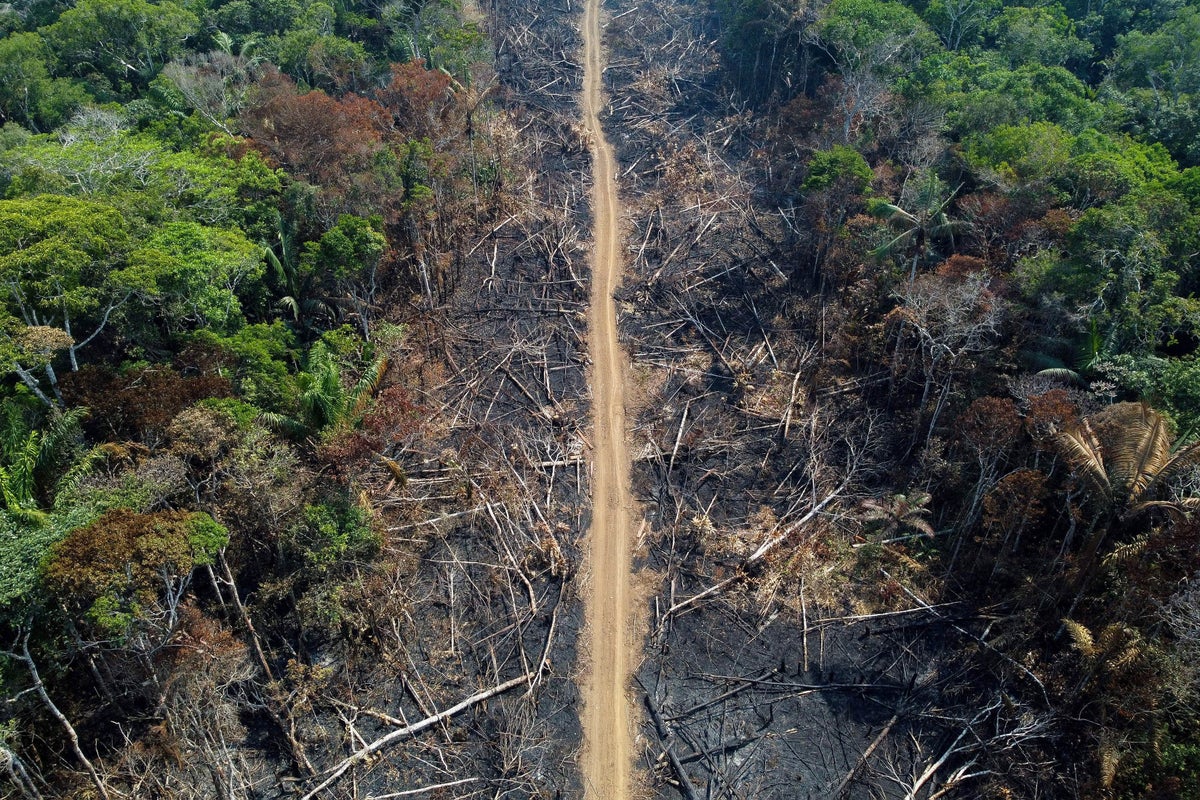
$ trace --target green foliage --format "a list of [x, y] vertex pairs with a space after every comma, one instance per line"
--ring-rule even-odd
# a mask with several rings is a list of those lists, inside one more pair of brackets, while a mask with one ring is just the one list
[[350, 359], [337, 357], [338, 343], [346, 338], [344, 333], [332, 331], [311, 346], [306, 355], [303, 370], [296, 375], [296, 385], [298, 389], [297, 406], [294, 415], [278, 414], [263, 415], [269, 424], [293, 436], [305, 436], [358, 425], [387, 368], [387, 359], [381, 357], [362, 365], [360, 378], [351, 386], [347, 387], [344, 377]]
[[1132, 31], [1120, 37], [1111, 75], [1114, 84], [1127, 88], [1147, 88], [1154, 92], [1156, 99], [1170, 103], [1179, 103], [1188, 95], [1200, 92], [1200, 10], [1193, 6], [1184, 6], [1168, 21], [1152, 32]]
[[856, 194], [868, 194], [874, 174], [862, 155], [852, 148], [841, 145], [835, 145], [828, 150], [819, 151], [813, 154], [808, 163], [808, 174], [802, 186], [805, 192], [823, 191], [836, 184], [843, 185], [850, 191]]
[[265, 271], [261, 249], [247, 240], [240, 231], [206, 227], [192, 222], [172, 222], [160, 227], [129, 255], [129, 272], [142, 272], [142, 311], [149, 311], [172, 333], [188, 329], [206, 328], [218, 333], [231, 333], [241, 328], [244, 322], [239, 294], [245, 286], [256, 286], [262, 279]]
[[1022, 126], [1040, 122], [1052, 122], [1070, 131], [1079, 131], [1097, 125], [1104, 115], [1103, 108], [1095, 102], [1094, 93], [1081, 79], [1062, 67], [1037, 64], [1021, 64], [1013, 68], [994, 51], [966, 50], [953, 53], [935, 53], [928, 55], [912, 73], [903, 80], [905, 94], [914, 101], [933, 104], [945, 110], [952, 131], [959, 136], [984, 133], [998, 126]]
[[309, 88], [317, 88], [332, 92], [357, 89], [366, 86], [370, 79], [373, 69], [369, 56], [362, 45], [339, 36], [321, 33], [314, 28], [302, 27], [289, 32], [281, 41], [278, 52], [279, 65], [290, 75]]
[[1131, 395], [1145, 399], [1168, 412], [1178, 426], [1180, 439], [1191, 440], [1200, 430], [1200, 360], [1194, 355], [1183, 358], [1167, 358], [1156, 355], [1135, 355], [1124, 353], [1113, 355], [1096, 365], [1096, 372]]
[[1200, 167], [1190, 167], [1175, 174], [1167, 176], [1162, 182], [1163, 188], [1175, 193], [1184, 198], [1193, 212], [1200, 212]]
[[1114, 783], [1113, 796], [1119, 800], [1137, 800], [1162, 797], [1187, 798], [1200, 796], [1200, 743], [1196, 737], [1196, 727], [1185, 718], [1173, 725], [1162, 725], [1155, 731], [1150, 741], [1136, 744], [1123, 757]]
[[229, 542], [229, 530], [205, 513], [195, 512], [190, 515], [185, 524], [187, 541], [192, 553], [193, 566], [212, 565], [216, 556]]
[[51, 55], [44, 39], [36, 33], [17, 32], [0, 39], [0, 114], [5, 120], [19, 122], [35, 132], [51, 130], [61, 124], [75, 111], [90, 99], [83, 87], [69, 79], [51, 77]]
[[1200, 164], [1200, 144], [1196, 141], [1200, 130], [1200, 10], [1193, 5], [1183, 7], [1153, 30], [1134, 30], [1119, 36], [1106, 86], [1116, 111], [1113, 116], [1131, 132], [1148, 140], [1163, 142], [1175, 157], [1191, 165]]
[[182, 49], [184, 42], [198, 31], [199, 21], [195, 15], [174, 2], [151, 3], [146, 0], [81, 0], [63, 13], [56, 22], [42, 30], [42, 34], [52, 46], [60, 62], [72, 73], [89, 81], [97, 91], [108, 91], [125, 98], [133, 91], [144, 88], [163, 66]]
[[1041, 122], [1026, 126], [999, 126], [987, 133], [974, 136], [967, 140], [965, 151], [968, 163], [975, 168], [993, 171], [1002, 179], [1021, 184], [1045, 182], [1061, 174], [1070, 158], [1071, 138], [1069, 133], [1057, 125], [1049, 122]]
[[358, 506], [343, 502], [306, 506], [299, 523], [290, 529], [285, 540], [285, 545], [307, 572], [323, 573], [347, 561], [364, 561], [370, 559], [378, 550], [381, 541], [372, 528], [369, 516]]
[[247, 404], [268, 411], [291, 411], [297, 400], [298, 390], [292, 373], [300, 358], [294, 335], [281, 320], [269, 324], [259, 323], [246, 326], [229, 336], [220, 336], [209, 330], [196, 331], [190, 338], [196, 344], [215, 347], [231, 355], [234, 362], [230, 375], [237, 395]]
[[1179, 220], [1194, 220], [1180, 201], [1153, 195], [1132, 195], [1126, 202], [1090, 209], [1082, 215], [1070, 232], [1071, 257], [1062, 262], [1063, 269], [1054, 277], [1060, 288], [1067, 290], [1080, 305], [1090, 309], [1103, 338], [1103, 352], [1145, 355], [1174, 343], [1180, 337], [1193, 338], [1200, 330], [1200, 301], [1179, 294], [1180, 274], [1174, 270], [1181, 244], [1191, 240], [1178, 235], [1191, 232], [1179, 226]]
[[999, 13], [988, 26], [989, 37], [994, 41], [996, 48], [1008, 61], [1011, 67], [1033, 64], [1048, 66], [1061, 66], [1071, 63], [1081, 63], [1091, 55], [1092, 46], [1075, 35], [1074, 26], [1060, 5], [1028, 7], [1022, 6], [1009, 6]]
[[262, 413], [262, 409], [236, 398], [208, 398], [201, 401], [198, 405], [224, 415], [233, 421], [237, 428], [241, 430], [247, 430], [253, 426]]
[[975, 43], [990, 19], [998, 12], [1002, 5], [1001, 0], [930, 0], [924, 11], [925, 19], [938, 34], [947, 48], [955, 50]]
[[338, 280], [351, 279], [373, 271], [387, 248], [387, 242], [382, 232], [382, 219], [376, 215], [369, 219], [343, 214], [338, 219], [336, 226], [322, 235], [318, 241], [306, 243], [301, 259], [301, 268], [311, 272], [319, 272]]
[[461, 82], [469, 82], [469, 67], [487, 58], [485, 37], [475, 24], [462, 20], [458, 0], [397, 0], [386, 5], [381, 12], [381, 20], [388, 33], [388, 58], [400, 62], [422, 60], [431, 68], [447, 70]]
[[51, 526], [32, 526], [15, 519], [5, 511], [0, 511], [0, 563], [4, 563], [4, 569], [0, 571], [0, 619], [6, 620], [10, 613], [20, 617], [22, 610], [37, 598], [40, 581], [40, 564], [52, 545], [60, 538], [61, 533]]
[[922, 20], [904, 4], [885, 0], [833, 0], [821, 13], [817, 31], [822, 40], [833, 53], [838, 67], [844, 72], [867, 69], [885, 74], [892, 74], [921, 54], [936, 48], [936, 39]]
[[127, 214], [151, 221], [184, 220], [217, 226], [237, 226], [256, 238], [266, 234], [282, 187], [281, 175], [252, 150], [232, 156], [226, 150], [240, 145], [227, 137], [216, 137], [206, 142], [203, 149], [175, 152], [151, 136], [130, 131], [121, 117], [94, 111], [76, 119], [53, 136], [37, 136], [3, 153], [0, 158], [13, 175], [8, 195], [53, 193], [91, 198], [120, 206]]

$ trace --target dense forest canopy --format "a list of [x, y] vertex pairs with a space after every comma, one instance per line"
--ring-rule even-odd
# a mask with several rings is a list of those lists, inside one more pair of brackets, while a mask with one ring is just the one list
[[[387, 652], [399, 674], [419, 673], [382, 643], [413, 639], [405, 603], [426, 553], [389, 499], [432, 464], [418, 508], [483, 516], [533, 537], [527, 551], [493, 553], [536, 618], [550, 580], [561, 603], [572, 571], [556, 537], [571, 532], [570, 513], [500, 520], [496, 509], [529, 488], [514, 465], [578, 466], [578, 453], [515, 457], [459, 406], [434, 409], [432, 386], [456, 364], [446, 309], [496, 290], [498, 231], [521, 228], [510, 266], [575, 297], [578, 193], [535, 190], [529, 172], [571, 169], [587, 144], [564, 122], [554, 160], [522, 137], [531, 117], [549, 112], [504, 82], [524, 54], [497, 45], [503, 8], [442, 0], [161, 0], [26, 0], [0, 5], [0, 672], [11, 701], [0, 710], [0, 757], [10, 797], [275, 797], [342, 746], [306, 719], [356, 710], [349, 674]], [[957, 598], [1009, 632], [1003, 644], [964, 648], [1003, 663], [1012, 684], [972, 671], [962, 687], [1001, 699], [969, 729], [1037, 716], [1024, 737], [956, 740], [939, 766], [957, 770], [952, 795], [1159, 798], [1200, 795], [1200, 529], [1194, 516], [1200, 501], [1200, 4], [1178, 0], [1019, 4], [1002, 0], [696, 0], [694, 22], [719, 47], [720, 63], [696, 82], [716, 103], [689, 112], [725, 124], [718, 142], [747, 177], [741, 194], [775, 224], [752, 259], [772, 283], [757, 298], [808, 346], [803, 378], [721, 359], [711, 370], [731, 409], [786, 409], [779, 446], [799, 448], [798, 395], [832, 387], [844, 414], [883, 422], [866, 446], [805, 444], [805, 465], [761, 459], [761, 480], [844, 486], [836, 536], [768, 566], [805, 591], [803, 558], [823, 559], [863, 609], [892, 609], [916, 596]], [[495, 365], [557, 432], [579, 413], [554, 397], [548, 360], [524, 384], [507, 366], [518, 348], [504, 343]], [[702, 155], [678, 147], [643, 164], [670, 200], [712, 189], [681, 177]], [[533, 796], [551, 780], [483, 745], [497, 796]], [[561, 33], [539, 91], [574, 81], [573, 40]], [[713, 308], [751, 296], [729, 271], [700, 284]], [[646, 75], [623, 83], [686, 103], [692, 91]], [[503, 680], [491, 638], [527, 635], [517, 622], [487, 630], [492, 684]], [[447, 742], [509, 740], [485, 725], [443, 732]], [[692, 537], [716, 536], [708, 510], [688, 509]], [[687, 459], [686, 406], [665, 473]], [[746, 528], [778, 530], [766, 502], [745, 515]], [[470, 458], [511, 466], [514, 477], [481, 479]], [[428, 714], [429, 690], [402, 681], [397, 692]], [[546, 672], [556, 617], [550, 617], [545, 650], [525, 672]], [[666, 255], [645, 285], [676, 285]], [[630, 253], [646, 254], [650, 228], [632, 235]], [[727, 542], [696, 551], [714, 559], [738, 550]], [[520, 300], [531, 319], [545, 292]], [[572, 309], [558, 317], [577, 339]]]

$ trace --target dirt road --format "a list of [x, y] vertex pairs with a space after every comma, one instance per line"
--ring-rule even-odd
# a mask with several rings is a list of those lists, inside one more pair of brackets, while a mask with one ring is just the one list
[[630, 501], [630, 462], [625, 440], [625, 359], [619, 345], [613, 292], [622, 277], [619, 256], [618, 204], [613, 151], [604, 136], [599, 117], [603, 104], [599, 11], [600, 0], [587, 0], [584, 25], [585, 67], [583, 102], [584, 124], [592, 141], [593, 177], [594, 249], [589, 341], [594, 418], [593, 509], [585, 606], [585, 645], [588, 650], [588, 673], [584, 679], [582, 719], [584, 742], [582, 766], [586, 798], [593, 800], [625, 800], [631, 797], [633, 718], [628, 689], [636, 643], [631, 636], [632, 601]]

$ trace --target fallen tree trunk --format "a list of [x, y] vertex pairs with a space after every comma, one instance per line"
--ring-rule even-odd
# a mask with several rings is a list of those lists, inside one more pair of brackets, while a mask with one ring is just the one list
[[523, 684], [527, 684], [536, 677], [535, 673], [528, 673], [471, 696], [453, 706], [405, 727], [391, 732], [367, 745], [342, 761], [330, 770], [328, 776], [318, 785], [299, 799], [311, 800], [338, 780], [353, 766], [389, 746], [457, 715], [477, 704]]
[[694, 595], [671, 606], [663, 616], [663, 622], [679, 612], [706, 598], [717, 594], [730, 585], [746, 578], [748, 574], [747, 569], [765, 557], [803, 526], [817, 516], [826, 506], [839, 497], [846, 487], [848, 482], [843, 482], [840, 486], [818, 503], [800, 519], [787, 527], [785, 531], [764, 543], [746, 559], [735, 574]]

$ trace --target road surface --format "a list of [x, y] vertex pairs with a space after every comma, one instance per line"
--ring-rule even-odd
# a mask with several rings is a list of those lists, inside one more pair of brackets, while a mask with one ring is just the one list
[[582, 765], [587, 800], [626, 800], [631, 797], [633, 758], [633, 719], [629, 689], [634, 654], [640, 646], [631, 636], [632, 599], [630, 462], [625, 437], [625, 407], [624, 380], [628, 368], [618, 341], [614, 293], [621, 277], [615, 159], [598, 118], [604, 105], [599, 14], [600, 0], [587, 0], [584, 25], [585, 60], [583, 121], [590, 138], [593, 160], [594, 247], [589, 330], [594, 423], [593, 438], [593, 514], [588, 553], [584, 646], [587, 654], [581, 718], [584, 734]]

